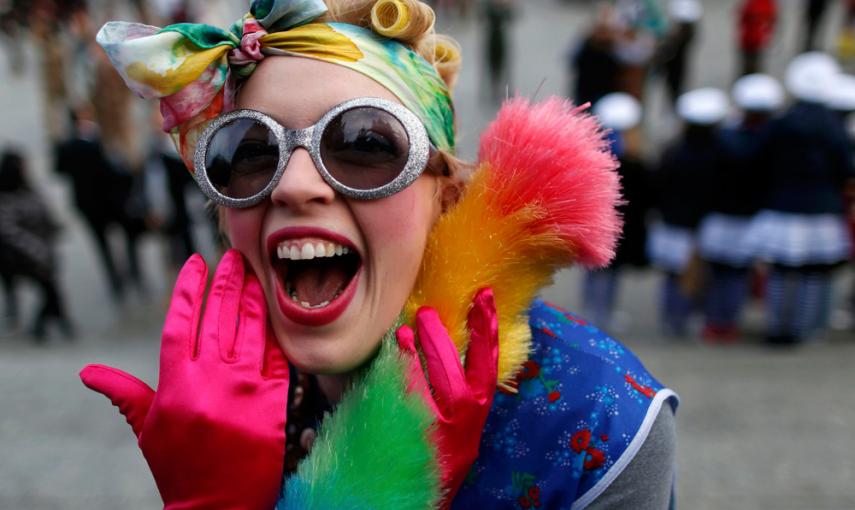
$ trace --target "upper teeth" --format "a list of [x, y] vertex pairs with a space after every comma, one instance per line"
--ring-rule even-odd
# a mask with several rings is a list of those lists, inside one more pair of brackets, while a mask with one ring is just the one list
[[287, 241], [277, 245], [277, 255], [279, 259], [302, 260], [309, 260], [318, 257], [331, 257], [350, 253], [350, 248], [335, 243], [318, 241], [316, 242], [309, 242]]

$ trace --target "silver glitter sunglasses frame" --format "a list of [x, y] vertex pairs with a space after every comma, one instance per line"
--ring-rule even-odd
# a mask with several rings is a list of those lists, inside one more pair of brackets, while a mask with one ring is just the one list
[[[332, 188], [345, 196], [361, 200], [371, 200], [383, 198], [401, 191], [418, 178], [427, 166], [431, 145], [425, 127], [415, 114], [401, 105], [381, 98], [364, 97], [346, 101], [335, 106], [322, 116], [317, 123], [304, 129], [292, 130], [285, 128], [271, 117], [258, 111], [247, 109], [234, 110], [218, 117], [209, 123], [200, 136], [194, 156], [194, 177], [204, 194], [215, 203], [229, 208], [244, 208], [253, 206], [268, 198], [280, 180], [293, 151], [298, 147], [302, 147], [308, 151], [320, 175]], [[407, 162], [398, 176], [390, 182], [380, 187], [369, 189], [352, 188], [336, 180], [326, 167], [320, 153], [321, 138], [327, 126], [340, 114], [348, 110], [361, 107], [372, 107], [388, 112], [398, 120], [404, 128], [409, 140], [409, 150]], [[279, 156], [276, 170], [269, 183], [255, 195], [244, 198], [232, 198], [220, 193], [210, 181], [205, 166], [209, 144], [214, 134], [223, 126], [237, 119], [250, 119], [265, 125], [274, 135], [278, 142]]]

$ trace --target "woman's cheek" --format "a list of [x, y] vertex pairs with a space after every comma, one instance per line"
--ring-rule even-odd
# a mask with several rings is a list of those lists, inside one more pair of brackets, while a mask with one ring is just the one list
[[428, 176], [421, 176], [413, 185], [398, 193], [383, 200], [365, 203], [368, 213], [364, 216], [371, 224], [365, 226], [366, 230], [370, 230], [373, 235], [388, 243], [403, 242], [416, 244], [407, 247], [419, 250], [423, 248], [427, 233], [430, 229], [435, 217], [434, 211], [438, 206], [435, 193], [436, 185], [435, 178]]
[[250, 263], [255, 273], [260, 276], [262, 272], [262, 259], [260, 233], [263, 214], [255, 208], [243, 209], [227, 208], [225, 212], [225, 227], [231, 246], [241, 252]]

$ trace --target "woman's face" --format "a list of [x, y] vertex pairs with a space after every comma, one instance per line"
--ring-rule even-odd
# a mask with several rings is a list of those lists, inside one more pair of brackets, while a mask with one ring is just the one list
[[[251, 208], [225, 210], [226, 228], [233, 246], [243, 253], [264, 287], [273, 331], [290, 361], [304, 371], [321, 374], [344, 373], [357, 367], [374, 353], [384, 332], [393, 325], [416, 280], [429, 230], [439, 213], [437, 178], [425, 173], [405, 190], [380, 200], [360, 201], [340, 196], [322, 179], [306, 149], [296, 148], [292, 154], [281, 179], [269, 199]], [[263, 60], [239, 93], [237, 107], [261, 111], [291, 130], [310, 126], [335, 105], [352, 98], [377, 97], [399, 102], [388, 90], [366, 76], [338, 65], [298, 57], [276, 57]], [[321, 245], [325, 256], [306, 260], [280, 259], [280, 252], [299, 253], [301, 259], [316, 252]], [[330, 257], [328, 251], [343, 254]]]

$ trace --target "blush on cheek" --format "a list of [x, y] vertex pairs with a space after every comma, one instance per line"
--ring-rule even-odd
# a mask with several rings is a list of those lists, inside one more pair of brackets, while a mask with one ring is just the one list
[[226, 208], [224, 212], [224, 226], [231, 246], [241, 252], [251, 265], [254, 272], [260, 278], [262, 274], [264, 255], [261, 251], [260, 233], [263, 217], [263, 213], [255, 208], [241, 209]]
[[248, 246], [253, 236], [257, 236], [257, 228], [252, 228], [255, 219], [245, 211], [237, 209], [227, 208], [224, 213], [224, 225], [228, 238], [233, 246], [238, 249], [239, 246]]
[[405, 238], [412, 232], [414, 226], [413, 217], [418, 214], [415, 196], [405, 190], [394, 196], [387, 199], [366, 204], [365, 214], [361, 216], [366, 220], [371, 222], [370, 230], [374, 232], [382, 232], [383, 237], [389, 240]]
[[389, 241], [416, 241], [419, 246], [423, 245], [424, 239], [418, 239], [424, 236], [430, 229], [435, 218], [435, 211], [440, 207], [436, 202], [436, 183], [434, 179], [428, 176], [422, 176], [417, 181], [407, 188], [396, 194], [381, 200], [364, 202], [361, 203], [363, 214], [360, 215], [363, 220], [370, 222], [370, 226], [365, 224], [366, 229], [375, 232], [382, 232], [383, 238]]

